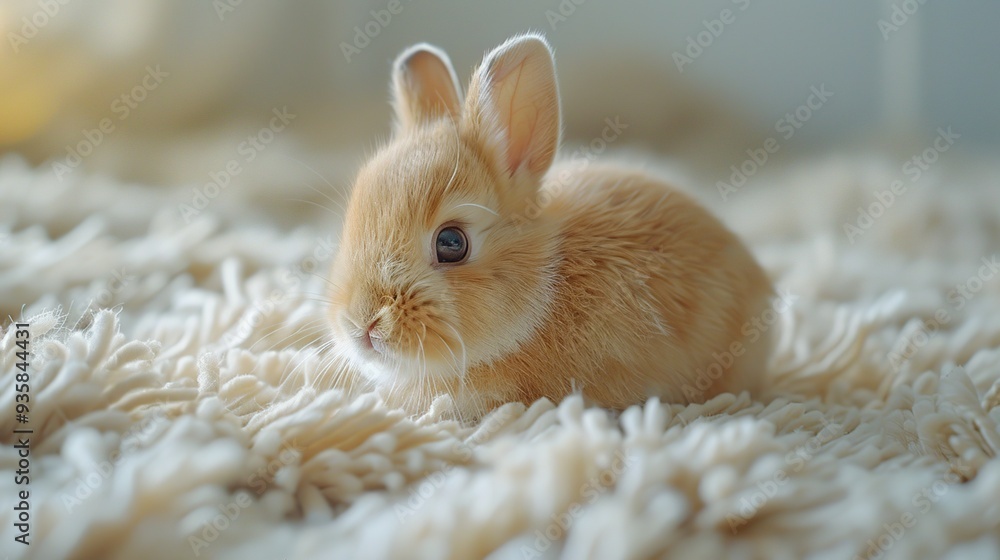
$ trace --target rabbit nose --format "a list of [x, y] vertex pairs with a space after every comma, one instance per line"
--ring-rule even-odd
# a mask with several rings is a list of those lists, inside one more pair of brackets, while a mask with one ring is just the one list
[[380, 320], [379, 318], [375, 318], [368, 326], [362, 335], [364, 345], [368, 348], [376, 351], [382, 354], [383, 348], [383, 343], [382, 336], [376, 329]]

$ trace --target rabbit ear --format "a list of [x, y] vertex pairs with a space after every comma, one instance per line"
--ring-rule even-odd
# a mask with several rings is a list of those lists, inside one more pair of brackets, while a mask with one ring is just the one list
[[405, 128], [442, 117], [458, 118], [461, 108], [461, 90], [453, 67], [446, 53], [431, 45], [424, 43], [410, 47], [398, 56], [394, 64], [392, 76], [393, 94], [393, 103], [399, 126]]
[[543, 37], [536, 35], [522, 35], [509, 40], [488, 54], [472, 79], [465, 115], [465, 123], [495, 155], [496, 161], [511, 178], [526, 172], [533, 179], [539, 179], [549, 168], [558, 149], [560, 130], [559, 100], [552, 51]]

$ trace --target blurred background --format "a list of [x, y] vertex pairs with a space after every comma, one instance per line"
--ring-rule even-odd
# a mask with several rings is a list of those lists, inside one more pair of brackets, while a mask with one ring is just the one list
[[[600, 136], [609, 118], [627, 124], [613, 148], [652, 151], [711, 184], [725, 179], [772, 136], [778, 144], [768, 161], [820, 153], [884, 152], [907, 154], [932, 142], [941, 126], [961, 134], [959, 150], [990, 154], [1000, 145], [1000, 33], [1000, 3], [990, 1], [844, 0], [833, 2], [700, 1], [520, 0], [501, 2], [406, 0], [246, 2], [242, 0], [4, 0], [0, 5], [0, 152], [16, 152], [34, 166], [51, 166], [58, 177], [83, 171], [154, 185], [206, 184], [235, 157], [243, 166], [231, 182], [278, 186], [315, 173], [339, 187], [347, 185], [361, 158], [389, 132], [388, 80], [391, 61], [406, 45], [429, 41], [448, 51], [464, 84], [486, 50], [525, 30], [543, 31], [556, 50], [567, 143], [585, 145]], [[284, 111], [287, 116], [275, 126], [272, 117]]]

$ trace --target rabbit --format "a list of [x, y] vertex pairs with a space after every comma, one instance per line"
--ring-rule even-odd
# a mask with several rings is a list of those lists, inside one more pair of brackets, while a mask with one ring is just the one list
[[347, 204], [340, 244], [331, 268], [328, 318], [335, 352], [345, 369], [379, 389], [388, 401], [414, 414], [428, 408], [437, 396], [448, 396], [460, 415], [476, 417], [510, 401], [556, 400], [580, 392], [587, 403], [618, 411], [651, 397], [679, 403], [701, 402], [722, 392], [756, 391], [770, 350], [770, 335], [748, 327], [768, 306], [775, 291], [767, 275], [738, 237], [688, 195], [642, 171], [616, 164], [555, 161], [560, 141], [560, 105], [552, 50], [542, 35], [524, 34], [510, 39], [485, 56], [464, 96], [448, 55], [432, 45], [418, 44], [402, 52], [392, 69], [393, 136], [359, 170]]

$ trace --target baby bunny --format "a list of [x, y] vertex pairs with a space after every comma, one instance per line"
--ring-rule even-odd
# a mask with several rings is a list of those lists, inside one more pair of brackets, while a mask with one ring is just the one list
[[475, 417], [507, 401], [557, 400], [577, 390], [591, 403], [619, 410], [654, 395], [671, 402], [701, 401], [721, 392], [756, 388], [770, 349], [769, 336], [747, 337], [749, 322], [767, 308], [773, 289], [766, 274], [736, 236], [686, 194], [641, 171], [613, 164], [588, 165], [554, 162], [560, 141], [559, 95], [551, 49], [541, 36], [525, 35], [512, 38], [488, 54], [474, 74], [465, 97], [446, 53], [425, 43], [411, 47], [396, 59], [391, 80], [396, 121], [392, 138], [359, 171], [346, 213], [339, 251], [332, 268], [329, 318], [337, 357], [348, 371], [360, 373], [392, 403], [417, 413], [438, 395], [449, 394], [461, 415]]

